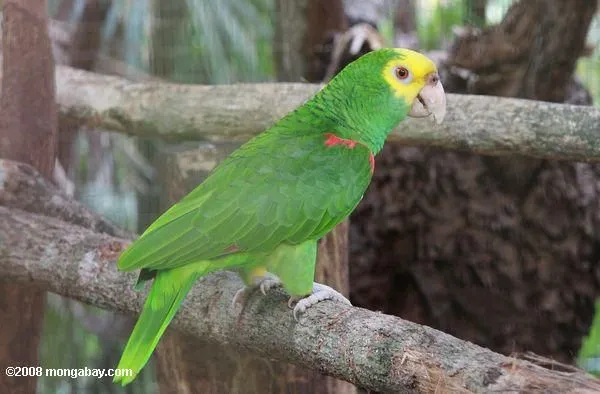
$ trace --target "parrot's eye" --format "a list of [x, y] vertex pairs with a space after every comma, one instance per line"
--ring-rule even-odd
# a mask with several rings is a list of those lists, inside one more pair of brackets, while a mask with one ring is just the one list
[[408, 70], [404, 67], [397, 67], [395, 70], [396, 77], [400, 80], [404, 80], [408, 78], [410, 74]]

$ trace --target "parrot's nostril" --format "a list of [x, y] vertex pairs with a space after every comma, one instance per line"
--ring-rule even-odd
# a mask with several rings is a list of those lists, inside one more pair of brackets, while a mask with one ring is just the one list
[[436, 73], [429, 75], [429, 81], [428, 79], [429, 84], [434, 85], [438, 83], [440, 79], [438, 74]]

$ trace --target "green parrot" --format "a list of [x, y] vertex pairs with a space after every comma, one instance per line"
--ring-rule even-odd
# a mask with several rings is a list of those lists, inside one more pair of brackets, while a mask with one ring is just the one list
[[133, 330], [117, 368], [132, 369], [132, 376], [114, 378], [115, 382], [125, 385], [131, 382], [145, 365], [188, 292], [199, 277], [218, 270], [233, 270], [239, 273], [246, 286], [237, 293], [233, 301], [259, 287], [263, 293], [275, 286], [282, 286], [294, 303], [294, 318], [316, 303], [326, 299], [349, 303], [347, 299], [330, 287], [313, 283], [318, 241], [353, 211], [362, 198], [371, 180], [375, 164], [374, 157], [382, 148], [389, 132], [406, 116], [431, 117], [440, 124], [446, 112], [445, 94], [434, 63], [424, 55], [410, 50], [387, 48], [370, 52], [348, 65], [311, 99], [244, 144], [216, 167], [202, 183], [155, 221], [118, 259], [118, 269], [124, 271], [141, 270], [137, 285], [149, 280], [153, 282], [138, 321]]

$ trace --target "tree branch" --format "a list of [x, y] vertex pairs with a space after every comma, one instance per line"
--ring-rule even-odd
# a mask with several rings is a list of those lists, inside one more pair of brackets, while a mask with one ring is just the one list
[[43, 214], [47, 216], [59, 218], [64, 221], [90, 229], [94, 231], [124, 238], [134, 239], [134, 235], [118, 227], [99, 215], [87, 209], [83, 204], [69, 198], [62, 192], [50, 183], [29, 165], [14, 161], [0, 159], [0, 205], [9, 208], [15, 208], [33, 213]]
[[[196, 338], [237, 347], [277, 360], [290, 362], [341, 378], [368, 389], [386, 392], [469, 392], [550, 390], [557, 392], [568, 392], [575, 389], [600, 390], [600, 382], [577, 370], [557, 370], [556, 365], [545, 366], [524, 360], [506, 357], [432, 329], [379, 313], [331, 302], [318, 303], [296, 322], [286, 304], [286, 296], [277, 290], [267, 296], [253, 295], [243, 309], [231, 307], [232, 296], [242, 284], [232, 273], [219, 273], [202, 278], [187, 298], [173, 323], [174, 327]], [[42, 204], [46, 196], [61, 194], [48, 184], [39, 182], [39, 175], [28, 166], [2, 161], [0, 168], [12, 168], [0, 172], [0, 205], [10, 201], [11, 207], [0, 206], [0, 281], [15, 281], [39, 284], [50, 291], [104, 308], [129, 313], [138, 313], [145, 294], [132, 290], [136, 274], [117, 272], [115, 260], [130, 240], [112, 236], [74, 223], [94, 228], [93, 221], [80, 219], [96, 216], [82, 211], [76, 203], [61, 204], [62, 210], [53, 210], [54, 218], [20, 209], [36, 206], [31, 204], [20, 205], [13, 189], [5, 185], [32, 184], [30, 202], [40, 195]]]
[[[318, 91], [320, 85], [277, 83], [201, 86], [179, 85], [153, 82], [145, 83], [132, 83], [120, 78], [100, 75], [58, 66], [57, 75], [57, 99], [62, 117], [80, 124], [107, 129], [127, 134], [176, 140], [245, 141], [263, 130]], [[554, 158], [585, 161], [600, 161], [600, 145], [596, 132], [600, 126], [600, 109], [595, 108], [499, 97], [448, 94], [448, 116], [440, 127], [426, 120], [407, 119], [390, 135], [390, 140], [406, 144], [467, 150], [490, 155], [519, 154], [545, 158]]]

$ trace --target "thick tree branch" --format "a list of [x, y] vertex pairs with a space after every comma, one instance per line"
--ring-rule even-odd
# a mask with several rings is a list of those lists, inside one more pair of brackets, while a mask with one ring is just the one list
[[[238, 347], [276, 360], [287, 361], [347, 380], [365, 388], [386, 392], [491, 392], [549, 390], [555, 392], [570, 392], [575, 389], [600, 390], [600, 382], [576, 370], [556, 370], [556, 366], [545, 367], [528, 361], [506, 357], [432, 329], [379, 313], [329, 302], [323, 302], [312, 308], [296, 322], [286, 304], [286, 295], [276, 291], [266, 297], [258, 295], [251, 297], [244, 309], [231, 307], [231, 299], [241, 283], [232, 273], [221, 273], [204, 277], [188, 296], [173, 325], [180, 330], [197, 338]], [[95, 216], [82, 214], [78, 205], [63, 204], [64, 209], [51, 217], [21, 210], [18, 203], [13, 203], [11, 209], [0, 205], [0, 281], [30, 282], [41, 285], [48, 290], [104, 308], [130, 313], [137, 313], [145, 295], [132, 289], [136, 274], [116, 272], [115, 260], [129, 241], [73, 224], [78, 223], [86, 226], [92, 222], [73, 218]], [[55, 190], [39, 191], [39, 175], [26, 166], [0, 161], [0, 168], [11, 167], [11, 171], [0, 172], [0, 193], [2, 203], [19, 200], [12, 197], [15, 191], [5, 186], [18, 183], [34, 185], [30, 200], [37, 196], [59, 195]], [[27, 181], [13, 181], [14, 177]], [[22, 208], [33, 207], [25, 203]]]
[[[158, 83], [132, 83], [120, 78], [100, 75], [58, 66], [57, 77], [57, 98], [62, 118], [83, 124], [134, 135], [179, 140], [190, 139], [216, 141], [245, 141], [260, 132], [315, 93], [320, 85], [298, 84], [251, 84], [208, 86], [195, 86]], [[520, 154], [538, 157], [590, 161], [600, 161], [600, 141], [597, 137], [597, 131], [600, 127], [600, 109], [594, 108], [507, 98], [448, 94], [448, 117], [442, 126], [435, 126], [427, 120], [408, 119], [392, 133], [390, 140], [412, 145], [435, 146], [451, 149], [463, 149], [489, 155]]]

